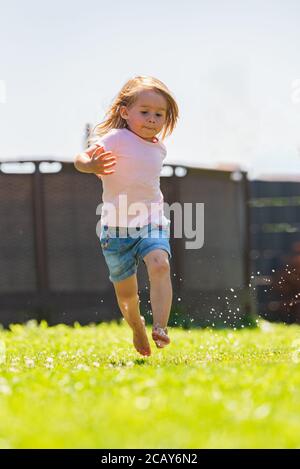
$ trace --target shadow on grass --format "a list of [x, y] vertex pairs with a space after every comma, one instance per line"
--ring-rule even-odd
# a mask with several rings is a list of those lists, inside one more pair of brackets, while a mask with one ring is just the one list
[[133, 361], [135, 365], [143, 365], [147, 364], [147, 360], [143, 358], [136, 358], [138, 359], [134, 359]]

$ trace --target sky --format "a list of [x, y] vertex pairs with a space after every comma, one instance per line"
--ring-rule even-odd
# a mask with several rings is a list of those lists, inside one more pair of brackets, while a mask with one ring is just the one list
[[52, 0], [48, 2], [33, 0], [0, 0], [0, 161], [31, 159], [48, 159], [73, 161], [76, 154], [83, 150], [85, 126], [88, 122], [93, 126], [102, 121], [106, 110], [125, 82], [136, 75], [149, 75], [157, 77], [169, 87], [178, 102], [180, 117], [173, 134], [165, 140], [168, 153], [166, 163], [215, 168], [229, 164], [237, 164], [253, 178], [266, 173], [300, 174], [300, 0], [239, 0], [153, 0], [149, 3], [138, 0], [92, 0], [83, 2], [78, 0]]

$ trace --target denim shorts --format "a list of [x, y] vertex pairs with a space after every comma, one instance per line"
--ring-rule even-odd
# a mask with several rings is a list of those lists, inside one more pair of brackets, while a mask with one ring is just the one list
[[151, 251], [157, 249], [165, 250], [169, 254], [169, 259], [172, 258], [169, 240], [170, 236], [170, 230], [169, 226], [165, 227], [151, 223], [142, 227], [138, 230], [130, 228], [124, 228], [105, 226], [101, 226], [100, 243], [104, 257], [109, 270], [109, 280], [112, 282], [118, 282], [136, 273], [140, 257], [144, 262], [143, 258]]

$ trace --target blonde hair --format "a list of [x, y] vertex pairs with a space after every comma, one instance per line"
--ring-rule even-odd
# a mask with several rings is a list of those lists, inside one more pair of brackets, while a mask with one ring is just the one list
[[167, 101], [167, 110], [165, 123], [160, 133], [162, 134], [162, 140], [173, 132], [178, 118], [178, 106], [175, 100], [167, 86], [159, 80], [150, 76], [136, 76], [126, 82], [112, 103], [105, 115], [105, 120], [93, 128], [93, 136], [102, 136], [112, 129], [123, 128], [127, 128], [127, 121], [121, 117], [120, 112], [121, 105], [129, 107], [134, 104], [140, 92], [146, 89], [155, 91], [161, 94]]

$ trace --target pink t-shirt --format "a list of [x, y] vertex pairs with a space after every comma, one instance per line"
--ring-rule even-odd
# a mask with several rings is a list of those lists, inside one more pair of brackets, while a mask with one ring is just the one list
[[126, 128], [113, 129], [103, 136], [94, 136], [91, 143], [103, 146], [106, 151], [112, 151], [116, 158], [115, 173], [108, 175], [95, 175], [102, 180], [103, 190], [102, 198], [103, 202], [101, 213], [101, 225], [128, 227], [144, 226], [150, 223], [161, 225], [165, 227], [169, 226], [170, 221], [164, 214], [163, 206], [164, 202], [163, 195], [160, 189], [160, 175], [166, 154], [166, 148], [159, 140], [152, 142], [145, 140]]

